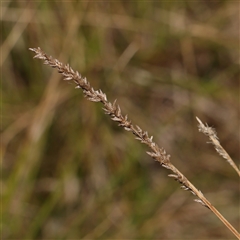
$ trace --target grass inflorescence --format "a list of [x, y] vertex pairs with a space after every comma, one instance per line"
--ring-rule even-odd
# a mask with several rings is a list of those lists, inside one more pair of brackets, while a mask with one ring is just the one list
[[[29, 49], [37, 54], [33, 57], [43, 60], [45, 64], [57, 69], [59, 73], [63, 75], [65, 81], [72, 81], [76, 84], [76, 88], [82, 89], [85, 97], [89, 100], [95, 102], [100, 102], [104, 105], [103, 109], [106, 114], [110, 115], [112, 120], [118, 122], [119, 126], [124, 128], [125, 130], [133, 133], [136, 139], [147, 145], [152, 151], [146, 153], [149, 155], [155, 160], [159, 162], [161, 166], [171, 171], [172, 173], [168, 175], [168, 176], [173, 178], [181, 184], [183, 189], [190, 191], [194, 195], [198, 197], [195, 201], [210, 209], [225, 225], [237, 238], [240, 238], [240, 235], [237, 231], [217, 210], [206, 198], [201, 191], [196, 188], [170, 161], [170, 155], [168, 155], [164, 149], [159, 147], [153, 140], [153, 136], [149, 137], [147, 131], [143, 131], [138, 125], [133, 125], [130, 119], [129, 120], [127, 115], [122, 115], [120, 106], [116, 102], [116, 100], [112, 103], [108, 101], [106, 94], [99, 90], [94, 90], [91, 86], [89, 82], [86, 77], [82, 77], [80, 73], [72, 69], [69, 64], [65, 65], [58, 60], [53, 58], [49, 56], [43, 51], [39, 48], [31, 48]], [[199, 129], [207, 135], [209, 136], [212, 141], [218, 143], [214, 143], [216, 150], [233, 165], [227, 156], [225, 152], [219, 146], [220, 144], [217, 139], [216, 134], [211, 128], [204, 126], [198, 118], [199, 125]]]

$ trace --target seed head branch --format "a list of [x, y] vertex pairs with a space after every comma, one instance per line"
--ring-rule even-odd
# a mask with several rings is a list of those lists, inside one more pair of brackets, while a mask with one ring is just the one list
[[194, 185], [170, 162], [170, 157], [163, 148], [160, 148], [153, 140], [153, 136], [149, 137], [148, 132], [143, 130], [137, 125], [134, 126], [130, 120], [129, 120], [127, 115], [122, 115], [120, 107], [116, 102], [116, 100], [112, 103], [107, 100], [107, 95], [100, 90], [94, 90], [89, 83], [86, 78], [81, 76], [78, 71], [74, 71], [69, 65], [70, 64], [65, 65], [56, 59], [53, 58], [45, 53], [39, 48], [31, 48], [29, 49], [37, 54], [33, 57], [44, 60], [44, 64], [48, 65], [54, 68], [57, 68], [58, 72], [64, 76], [64, 81], [72, 81], [76, 84], [76, 88], [81, 88], [83, 91], [85, 97], [89, 100], [95, 102], [101, 102], [103, 105], [103, 109], [106, 114], [110, 115], [112, 120], [118, 122], [118, 125], [128, 131], [132, 132], [135, 136], [136, 139], [145, 144], [152, 150], [146, 153], [151, 156], [154, 160], [159, 162], [161, 165], [163, 167], [170, 170], [173, 174], [168, 175], [173, 178], [181, 184], [184, 190], [188, 190], [198, 197], [196, 201], [200, 203], [204, 206], [210, 209], [235, 235], [239, 237], [239, 234], [232, 226], [213, 206], [204, 196], [200, 190], [196, 189]]
[[207, 136], [208, 136], [211, 141], [211, 142], [214, 146], [215, 149], [219, 154], [221, 156], [231, 165], [238, 174], [240, 177], [240, 171], [236, 164], [235, 163], [229, 155], [221, 145], [217, 136], [216, 130], [210, 127], [206, 124], [206, 126], [203, 124], [201, 120], [197, 117], [196, 118], [199, 123], [198, 127], [200, 132], [202, 132]]

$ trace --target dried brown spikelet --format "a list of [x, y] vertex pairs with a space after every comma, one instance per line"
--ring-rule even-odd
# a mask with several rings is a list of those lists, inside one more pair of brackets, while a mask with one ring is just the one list
[[70, 64], [65, 65], [60, 62], [56, 59], [54, 59], [46, 54], [39, 48], [31, 48], [29, 49], [37, 54], [33, 57], [44, 60], [44, 64], [49, 65], [54, 68], [57, 68], [58, 72], [62, 74], [65, 80], [70, 81], [72, 80], [76, 85], [76, 88], [80, 88], [83, 89], [84, 96], [89, 100], [95, 102], [100, 102], [104, 105], [103, 109], [106, 114], [110, 115], [112, 120], [118, 122], [118, 125], [122, 127], [127, 131], [131, 131], [140, 142], [146, 144], [152, 151], [146, 153], [149, 155], [155, 160], [159, 162], [161, 166], [174, 172], [168, 176], [173, 178], [181, 184], [183, 185], [183, 189], [189, 191], [198, 197], [196, 201], [200, 203], [204, 206], [210, 209], [228, 228], [236, 237], [240, 238], [239, 234], [236, 230], [215, 208], [193, 184], [171, 163], [170, 159], [170, 155], [167, 155], [165, 150], [161, 148], [153, 141], [153, 136], [149, 137], [147, 131], [143, 131], [140, 127], [136, 125], [134, 126], [128, 118], [127, 115], [123, 116], [121, 112], [120, 106], [116, 104], [116, 100], [112, 103], [108, 101], [106, 96], [101, 90], [95, 91], [91, 86], [87, 79], [82, 77], [79, 73], [74, 71], [69, 65]]

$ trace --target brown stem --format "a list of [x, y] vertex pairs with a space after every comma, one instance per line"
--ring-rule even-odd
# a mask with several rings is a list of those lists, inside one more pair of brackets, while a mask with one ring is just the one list
[[131, 132], [135, 135], [136, 139], [147, 145], [151, 150], [151, 152], [147, 152], [152, 158], [160, 163], [162, 167], [166, 168], [173, 172], [173, 174], [169, 174], [168, 176], [173, 178], [181, 184], [184, 190], [188, 190], [199, 198], [196, 201], [200, 203], [212, 211], [227, 227], [238, 239], [240, 239], [240, 235], [232, 225], [222, 216], [204, 196], [200, 190], [196, 189], [194, 185], [170, 162], [170, 155], [167, 155], [165, 150], [161, 148], [153, 141], [153, 137], [148, 137], [148, 132], [144, 131], [137, 125], [134, 126], [128, 118], [127, 115], [123, 116], [121, 112], [120, 106], [116, 104], [116, 100], [112, 103], [107, 100], [107, 96], [100, 90], [94, 90], [91, 86], [87, 79], [82, 77], [78, 72], [73, 70], [69, 65], [70, 64], [65, 65], [57, 60], [47, 55], [39, 48], [31, 48], [29, 49], [37, 54], [33, 58], [38, 58], [44, 60], [44, 64], [49, 65], [54, 68], [57, 68], [58, 72], [64, 76], [64, 80], [68, 81], [72, 81], [76, 84], [76, 88], [81, 88], [86, 98], [91, 101], [96, 102], [101, 102], [104, 106], [103, 110], [110, 116], [112, 120], [118, 122], [119, 126], [123, 127], [126, 130]]

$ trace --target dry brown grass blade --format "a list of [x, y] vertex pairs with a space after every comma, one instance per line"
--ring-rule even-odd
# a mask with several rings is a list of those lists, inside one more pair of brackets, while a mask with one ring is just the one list
[[225, 225], [238, 239], [240, 239], [240, 235], [237, 231], [216, 209], [204, 196], [201, 191], [196, 188], [170, 161], [170, 157], [163, 148], [160, 148], [153, 140], [153, 136], [149, 137], [147, 132], [142, 130], [139, 126], [135, 125], [128, 119], [127, 115], [122, 115], [120, 107], [116, 102], [116, 100], [112, 103], [107, 100], [107, 96], [100, 90], [94, 90], [89, 83], [86, 78], [81, 76], [78, 72], [73, 70], [69, 65], [70, 64], [65, 65], [56, 59], [53, 58], [45, 53], [39, 48], [31, 48], [29, 49], [37, 54], [33, 57], [44, 60], [44, 64], [48, 65], [54, 68], [57, 68], [58, 72], [64, 76], [64, 80], [73, 82], [76, 84], [76, 88], [81, 88], [83, 91], [85, 97], [89, 100], [95, 102], [100, 102], [104, 105], [103, 109], [106, 114], [110, 115], [112, 120], [118, 122], [119, 126], [123, 127], [126, 131], [130, 131], [135, 135], [136, 139], [147, 145], [151, 150], [150, 152], [147, 152], [152, 158], [160, 163], [162, 167], [168, 169], [173, 173], [168, 176], [173, 178], [181, 184], [184, 190], [189, 190], [193, 194], [199, 198], [195, 201], [200, 203], [212, 211]]
[[21, 37], [24, 30], [33, 17], [35, 13], [35, 11], [33, 10], [29, 10], [29, 8], [26, 8], [21, 15], [17, 21], [11, 32], [8, 36], [6, 40], [2, 43], [1, 47], [2, 51], [1, 52], [0, 65], [1, 67], [8, 56], [14, 46], [17, 42], [20, 37]]
[[208, 136], [211, 141], [211, 142], [214, 146], [216, 150], [219, 154], [221, 156], [232, 166], [239, 176], [240, 176], [240, 171], [236, 164], [235, 163], [229, 155], [221, 145], [219, 141], [215, 130], [207, 125], [205, 126], [202, 122], [197, 116], [196, 118], [199, 123], [199, 131], [204, 133], [207, 137]]

